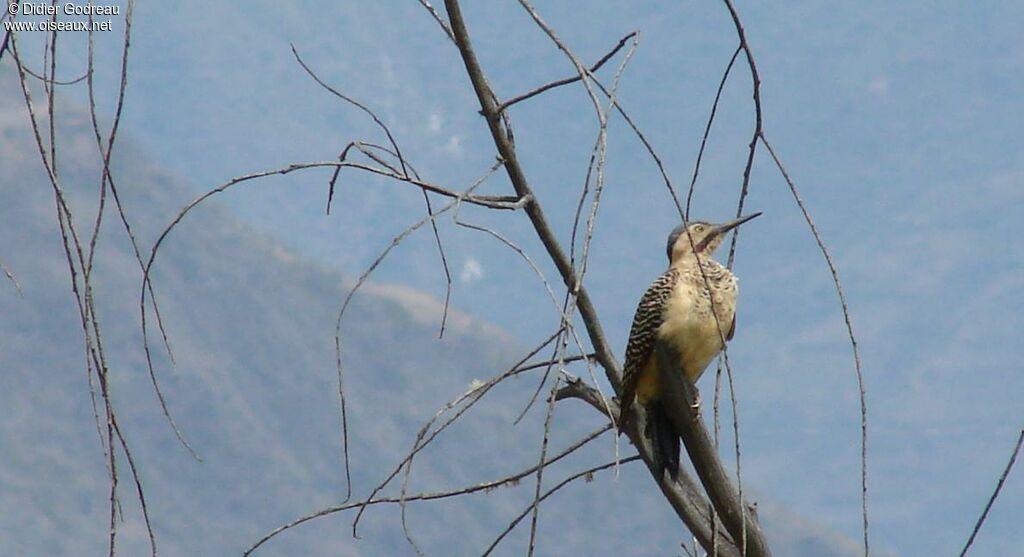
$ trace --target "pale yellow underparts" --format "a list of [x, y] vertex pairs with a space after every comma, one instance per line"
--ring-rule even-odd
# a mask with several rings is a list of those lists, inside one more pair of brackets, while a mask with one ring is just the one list
[[[664, 306], [662, 322], [657, 331], [657, 338], [672, 347], [680, 357], [681, 368], [690, 382], [696, 382], [708, 365], [723, 348], [723, 342], [728, 336], [735, 316], [737, 285], [734, 275], [717, 261], [702, 257], [700, 267], [696, 263], [695, 257], [681, 257], [674, 266], [680, 272], [679, 279]], [[660, 383], [656, 365], [657, 357], [655, 351], [644, 365], [637, 386], [637, 398], [642, 402], [659, 397]]]

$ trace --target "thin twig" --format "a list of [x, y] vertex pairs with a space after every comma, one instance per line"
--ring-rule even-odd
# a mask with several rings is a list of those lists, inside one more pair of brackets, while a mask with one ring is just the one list
[[[583, 77], [578, 74], [573, 76], [553, 81], [538, 87], [528, 92], [515, 96], [508, 100], [501, 103], [497, 108], [498, 112], [503, 112], [508, 108], [517, 103], [528, 99], [545, 92], [551, 89], [580, 81]], [[620, 50], [624, 47], [627, 42], [638, 35], [638, 32], [634, 31], [621, 38], [617, 45], [589, 68], [589, 72], [596, 72], [611, 58]]]
[[[103, 164], [99, 190], [100, 198], [89, 246], [88, 259], [84, 273], [88, 277], [91, 273], [106, 204], [106, 194], [108, 186], [113, 197], [123, 227], [129, 239], [140, 271], [144, 268], [141, 251], [135, 238], [111, 171], [110, 164], [124, 106], [124, 102], [128, 81], [128, 55], [131, 42], [132, 16], [134, 0], [128, 6], [126, 15], [125, 34], [121, 58], [120, 79], [114, 114], [108, 137], [104, 143], [98, 120], [95, 97], [93, 57], [94, 47], [94, 39], [91, 27], [89, 33], [89, 64], [86, 74], [90, 117], [99, 154]], [[150, 380], [164, 416], [178, 440], [197, 461], [201, 461], [200, 456], [188, 442], [172, 415], [155, 373], [150, 373]], [[145, 281], [143, 288], [148, 289], [153, 302], [154, 314], [165, 347], [172, 364], [174, 359], [157, 300], [151, 281]]]
[[[763, 129], [763, 117], [760, 90], [761, 81], [755, 59], [746, 38], [745, 30], [737, 12], [731, 0], [723, 0], [729, 12], [739, 39], [739, 47], [744, 51], [752, 81], [752, 94], [755, 113], [755, 125], [749, 145], [747, 158], [744, 168], [741, 190], [737, 205], [736, 217], [739, 218], [742, 214], [746, 197], [748, 196], [751, 173], [759, 137]], [[739, 234], [739, 228], [733, 232], [729, 253], [727, 266], [731, 269], [733, 265]]]
[[528, 557], [532, 557], [535, 549], [537, 527], [539, 514], [541, 490], [543, 483], [543, 473], [545, 468], [543, 464], [546, 460], [548, 447], [556, 400], [555, 396], [561, 383], [562, 375], [557, 375], [549, 397], [543, 432], [541, 450], [535, 475], [535, 484], [528, 552]]
[[[598, 107], [600, 125], [598, 134], [592, 154], [591, 160], [595, 161], [596, 174], [594, 191], [591, 209], [586, 221], [586, 230], [580, 259], [577, 282], [571, 292], [571, 308], [575, 309], [579, 290], [582, 285], [588, 268], [591, 244], [593, 237], [605, 182], [605, 164], [607, 153], [607, 129], [608, 123], [607, 114], [616, 103], [616, 97], [622, 75], [634, 55], [639, 44], [639, 34], [634, 34], [632, 42], [614, 75], [610, 93], [606, 91], [608, 99], [608, 106], [602, 110]], [[609, 414], [611, 409], [588, 361], [587, 371], [593, 384], [598, 388]], [[615, 454], [617, 459], [619, 454], [618, 435], [616, 435]], [[586, 194], [581, 195], [581, 201]]]
[[[14, 32], [13, 29], [9, 31], [5, 32], [3, 40], [0, 43], [0, 60], [2, 60], [5, 53], [8, 52], [10, 45], [10, 40]], [[15, 16], [5, 11], [0, 18], [0, 22], [9, 19], [12, 23], [15, 19]], [[9, 0], [9, 4], [16, 12], [19, 5], [19, 0]]]
[[7, 278], [13, 285], [19, 297], [24, 297], [22, 289], [19, 283], [13, 273], [6, 267], [2, 261], [0, 261], [0, 271], [2, 271]]
[[351, 495], [351, 484], [349, 466], [347, 411], [344, 387], [342, 359], [341, 328], [343, 318], [349, 305], [355, 294], [374, 271], [393, 249], [399, 245], [405, 238], [428, 222], [434, 222], [437, 216], [457, 206], [461, 199], [478, 187], [497, 169], [493, 166], [464, 191], [462, 195], [449, 203], [439, 210], [426, 216], [404, 230], [392, 239], [391, 243], [387, 246], [359, 277], [346, 296], [340, 308], [336, 319], [334, 336], [338, 385], [338, 392], [340, 401], [342, 422], [342, 437], [347, 483], [347, 497]]
[[[684, 211], [674, 186], [660, 157], [639, 126], [622, 105], [618, 99], [614, 99], [608, 88], [604, 86], [596, 76], [591, 74], [588, 78], [602, 93], [606, 98], [610, 99], [612, 105], [630, 128], [654, 162], [661, 176], [663, 182], [678, 211], [680, 218], [684, 217]], [[503, 116], [508, 112], [502, 112]]]
[[484, 557], [491, 554], [500, 542], [541, 502], [565, 486], [574, 481], [581, 478], [585, 478], [589, 481], [593, 474], [599, 471], [641, 460], [640, 455], [636, 455], [620, 460], [614, 460], [598, 466], [592, 467], [572, 475], [563, 480], [547, 491], [536, 500], [513, 520], [508, 526], [492, 543], [483, 554]]
[[[109, 491], [110, 511], [108, 546], [108, 555], [113, 555], [116, 546], [117, 528], [116, 516], [118, 475], [114, 450], [114, 431], [116, 419], [108, 388], [106, 362], [94, 309], [91, 305], [92, 299], [88, 292], [91, 283], [79, 273], [85, 266], [85, 256], [69, 205], [58, 177], [56, 163], [56, 149], [51, 141], [50, 150], [46, 148], [19, 51], [17, 37], [13, 32], [10, 36], [10, 47], [19, 75], [19, 81], [40, 159], [53, 190], [59, 226], [72, 289], [79, 315], [79, 320], [85, 342], [84, 346], [88, 374], [96, 373], [100, 385], [105, 417], [104, 455], [109, 473], [110, 485]], [[48, 99], [48, 113], [52, 119], [52, 104], [49, 100], [51, 93], [44, 81]]]
[[[88, 72], [77, 78], [71, 80], [63, 81], [58, 80], [38, 74], [26, 66], [25, 71], [28, 75], [42, 82], [52, 85], [66, 86], [75, 84], [87, 79], [89, 76]], [[92, 31], [90, 27], [90, 34]]]
[[[437, 227], [437, 223], [435, 219], [431, 218], [430, 223], [442, 266], [446, 283], [446, 287], [441, 322], [438, 337], [443, 338], [447, 321], [453, 285], [452, 277], [450, 271], [444, 247]], [[432, 217], [434, 214], [429, 196], [426, 190], [421, 190], [426, 206], [427, 214]]]
[[[564, 331], [569, 330], [581, 352], [585, 350], [581, 340], [573, 327], [565, 306], [560, 306], [549, 281], [542, 271], [525, 250], [495, 230], [484, 226], [462, 221], [459, 217], [458, 207], [453, 215], [454, 222], [458, 225], [473, 230], [486, 233], [496, 239], [519, 255], [528, 265], [541, 282], [560, 317], [560, 330]], [[546, 382], [548, 375], [547, 369], [533, 396], [514, 421], [515, 425], [519, 423], [529, 409]], [[558, 363], [558, 359], [553, 359], [549, 367]], [[589, 365], [592, 358], [587, 358], [587, 365]], [[556, 355], [560, 353], [556, 350]], [[559, 341], [558, 346], [562, 345]]]
[[[413, 177], [403, 175], [388, 169], [384, 169], [345, 160], [329, 161], [292, 164], [283, 169], [269, 171], [243, 176], [235, 179], [221, 187], [225, 189], [237, 182], [277, 174], [284, 174], [297, 170], [320, 167], [349, 168], [360, 170], [402, 182], [407, 183], [432, 193], [452, 199], [458, 198], [467, 203], [492, 209], [513, 210], [521, 208], [523, 202], [520, 197], [512, 196], [477, 195], [464, 195], [441, 186]], [[208, 193], [217, 193], [224, 189], [218, 189]]]
[[743, 48], [738, 45], [724, 71], [714, 98], [707, 123], [702, 138], [697, 156], [691, 181], [686, 199], [684, 221], [689, 222], [690, 218], [690, 209], [692, 200], [700, 170], [702, 160], [710, 133], [717, 111], [720, 99], [729, 76], [737, 58]]
[[[248, 557], [257, 549], [272, 538], [285, 531], [315, 519], [339, 512], [365, 506], [370, 506], [382, 504], [398, 504], [402, 501], [425, 501], [442, 499], [482, 492], [486, 493], [500, 487], [518, 485], [520, 480], [535, 472], [536, 465], [508, 476], [475, 485], [445, 491], [420, 493], [402, 498], [388, 497], [355, 502], [330, 507], [299, 518], [276, 528], [262, 537], [243, 553], [243, 557]], [[548, 466], [560, 460], [584, 446], [612, 428], [609, 424], [576, 441], [545, 462], [543, 466]]]
[[[565, 283], [568, 288], [566, 310], [563, 318], [568, 325], [564, 329], [572, 334], [580, 350], [584, 350], [572, 326], [572, 317], [579, 302], [585, 273], [589, 242], [593, 232], [594, 218], [600, 203], [600, 194], [603, 189], [604, 177], [604, 165], [607, 136], [608, 110], [603, 108], [592, 85], [593, 74], [564, 42], [559, 38], [555, 32], [540, 16], [536, 9], [526, 0], [519, 0], [520, 5], [525, 9], [535, 23], [566, 56], [576, 69], [580, 79], [593, 105], [599, 124], [598, 136], [595, 142], [596, 161], [596, 175], [595, 194], [583, 254], [581, 258], [582, 262], [571, 283]], [[615, 75], [616, 86], [637, 45], [637, 35], [634, 35], [631, 47]], [[597, 383], [588, 361], [588, 371], [593, 382]], [[612, 93], [608, 95], [610, 104], [615, 102], [614, 88]], [[573, 268], [572, 256], [568, 267]], [[618, 454], [617, 435], [616, 437], [616, 455]], [[590, 325], [584, 314], [585, 325]], [[602, 391], [601, 398], [606, 399]]]
[[810, 230], [827, 264], [837, 293], [853, 355], [859, 397], [861, 426], [861, 488], [863, 543], [865, 557], [869, 555], [868, 520], [867, 431], [868, 424], [867, 417], [866, 387], [859, 352], [859, 348], [853, 328], [845, 292], [841, 284], [836, 266], [795, 185], [775, 151], [762, 132], [760, 139], [766, 148], [784, 179]]
[[[128, 80], [128, 66], [135, 1], [129, 0], [126, 7], [124, 36], [120, 64], [120, 76], [114, 114], [104, 150], [98, 124], [93, 91], [93, 33], [91, 24], [89, 32], [89, 67], [85, 75], [89, 81], [90, 115], [103, 165], [100, 188], [103, 193], [108, 182], [120, 217], [133, 249], [140, 271], [143, 267], [141, 253], [131, 229], [110, 170], [110, 163], [124, 107]], [[123, 433], [114, 419], [113, 425], [128, 464], [139, 501], [153, 557], [157, 556], [157, 544], [138, 467]], [[202, 460], [188, 443], [172, 417], [155, 377], [150, 376], [165, 417], [177, 438], [196, 460]], [[104, 203], [101, 201], [92, 238], [90, 242], [88, 265], [85, 274], [87, 278], [90, 273], [101, 223]], [[155, 316], [166, 346], [170, 350], [154, 292], [153, 299]], [[90, 285], [87, 290], [90, 297], [92, 290]], [[152, 294], [152, 285], [147, 284]], [[94, 19], [90, 13], [89, 20]], [[51, 72], [51, 80], [55, 74]]]
[[981, 515], [977, 521], [968, 540], [960, 554], [960, 557], [964, 557], [973, 543], [986, 519], [988, 514], [999, 494], [1008, 476], [1014, 465], [1018, 455], [1024, 442], [1024, 428], [1022, 428], [1019, 435], [1012, 453], [1008, 462], [1003, 472], [1000, 476], [995, 489], [988, 501]]
[[[392, 471], [388, 476], [373, 489], [364, 502], [368, 504], [379, 492], [383, 490], [400, 471], [421, 451], [436, 439], [440, 434], [469, 410], [495, 386], [508, 378], [522, 373], [522, 365], [555, 339], [562, 331], [556, 331], [505, 372], [497, 375], [482, 383], [471, 385], [470, 389], [441, 408], [418, 432], [412, 448], [406, 456]], [[464, 405], [450, 418], [428, 435], [433, 424], [443, 415], [460, 404]], [[358, 538], [357, 528], [365, 508], [365, 504], [354, 519], [352, 526], [353, 536]]]
[[342, 93], [329, 85], [325, 82], [314, 72], [308, 66], [301, 58], [294, 44], [290, 44], [292, 52], [296, 60], [307, 73], [312, 78], [322, 87], [338, 98], [358, 108], [369, 116], [378, 127], [383, 131], [392, 147], [401, 165], [403, 175], [407, 175], [407, 170], [405, 161], [398, 146], [396, 141], [387, 125], [371, 110], [363, 104], [356, 100]]
[[428, 11], [445, 33], [449, 40], [454, 41], [454, 37], [450, 25], [442, 18], [440, 14], [428, 0], [419, 0], [420, 4]]
[[128, 449], [129, 445], [119, 425], [115, 421], [115, 430], [121, 446], [126, 458], [140, 504], [147, 535], [150, 544], [151, 556], [156, 557], [157, 553], [157, 544], [141, 480], [139, 468], [131, 451]]
[[[89, 270], [96, 244], [91, 242], [89, 252], [84, 251], [70, 208], [58, 178], [56, 135], [55, 90], [53, 77], [56, 73], [56, 37], [54, 32], [47, 40], [44, 61], [43, 85], [47, 100], [49, 150], [44, 146], [30, 92], [26, 80], [27, 73], [17, 49], [17, 38], [10, 34], [10, 47], [18, 69], [21, 86], [41, 160], [54, 192], [58, 221], [73, 291], [78, 309], [85, 343], [86, 361], [91, 393], [94, 393], [92, 378], [95, 373], [99, 383], [106, 421], [106, 437], [101, 440], [110, 480], [109, 496], [110, 508], [108, 555], [114, 556], [117, 546], [119, 503], [118, 494], [119, 479], [114, 445], [115, 435], [129, 464], [140, 501], [153, 555], [156, 555], [156, 545], [141, 482], [129, 445], [120, 430], [111, 397], [108, 378], [109, 374], [92, 289]], [[130, 43], [130, 29], [126, 29], [123, 63]], [[130, 27], [133, 3], [129, 2], [127, 18]], [[98, 411], [93, 404], [98, 426]], [[121, 96], [125, 84], [122, 78]], [[56, 14], [50, 21], [56, 21]]]

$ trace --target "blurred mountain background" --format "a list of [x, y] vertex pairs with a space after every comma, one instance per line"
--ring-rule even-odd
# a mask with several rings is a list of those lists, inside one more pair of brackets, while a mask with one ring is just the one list
[[[1024, 306], [1022, 265], [1024, 142], [1016, 132], [1024, 89], [1024, 51], [1014, 32], [1023, 10], [1015, 5], [922, 7], [873, 2], [834, 6], [800, 3], [738, 5], [762, 73], [767, 132], [795, 178], [841, 270], [863, 354], [869, 400], [872, 547], [904, 555], [949, 554], [961, 546], [991, 490], [1021, 425], [1020, 316]], [[108, 221], [96, 279], [121, 416], [142, 467], [159, 541], [168, 554], [235, 554], [270, 528], [343, 497], [332, 334], [336, 308], [354, 278], [396, 234], [423, 214], [421, 195], [405, 186], [344, 173], [331, 216], [325, 216], [327, 170], [242, 185], [186, 218], [157, 262], [156, 281], [179, 365], [158, 367], [172, 410], [205, 462], [193, 462], [165, 425], [146, 375], [138, 331], [138, 270], [121, 233]], [[494, 160], [492, 148], [456, 52], [416, 3], [255, 2], [194, 6], [172, 2], [136, 6], [126, 106], [114, 169], [144, 248], [194, 195], [248, 172], [334, 157], [350, 139], [383, 140], [368, 118], [319, 89], [290, 56], [290, 42], [323, 79], [378, 111], [426, 179], [463, 188]], [[737, 376], [745, 487], [765, 506], [770, 536], [779, 555], [856, 555], [859, 533], [859, 415], [850, 349], [827, 271], [783, 183], [764, 152], [757, 160], [747, 207], [767, 213], [744, 230], [736, 264], [743, 286], [738, 334], [729, 354]], [[80, 335], [54, 220], [53, 201], [33, 144], [13, 65], [0, 64], [0, 259], [21, 282], [23, 297], [9, 283], [0, 287], [0, 402], [10, 416], [0, 432], [3, 554], [99, 553], [106, 539], [107, 485], [89, 399]], [[503, 370], [549, 333], [557, 316], [530, 269], [496, 241], [443, 220], [440, 229], [453, 270], [455, 316], [443, 341], [437, 338], [445, 280], [428, 230], [412, 235], [380, 269], [345, 321], [356, 496], [399, 459], [422, 422], [476, 379]], [[600, 4], [582, 17], [574, 3], [539, 6], [544, 17], [585, 60], [596, 60], [626, 33], [640, 29], [640, 46], [623, 79], [620, 97], [665, 160], [678, 188], [685, 187], [719, 76], [737, 42], [725, 9], [717, 3]], [[587, 280], [613, 346], [622, 350], [637, 297], [663, 266], [663, 238], [678, 218], [652, 163], [618, 119], [611, 126], [608, 179]], [[619, 478], [600, 477], [551, 500], [539, 547], [552, 554], [670, 553], [679, 541], [677, 524], [640, 469], [624, 467]], [[568, 86], [515, 107], [512, 113], [521, 159], [542, 201], [566, 238], [597, 125], [583, 89]], [[535, 409], [519, 427], [510, 424], [537, 383], [520, 379], [418, 462], [412, 488], [437, 489], [516, 471], [536, 458], [543, 412]], [[574, 71], [516, 4], [466, 5], [469, 28], [497, 94], [508, 97]], [[726, 89], [695, 198], [694, 216], [714, 221], [732, 215], [752, 119], [748, 77], [741, 59]], [[412, 505], [411, 529], [428, 554], [477, 553], [530, 498], [521, 487], [450, 503]], [[374, 509], [364, 522], [363, 541], [350, 539], [347, 518], [324, 518], [273, 541], [266, 552], [409, 553], [394, 509]], [[80, 216], [89, 215], [99, 174], [81, 86], [63, 91], [62, 174]], [[1023, 543], [1024, 485], [1012, 475], [975, 547], [976, 554], [1010, 554]], [[461, 218], [495, 227], [535, 254], [541, 250], [523, 216], [466, 209]], [[120, 35], [99, 37], [99, 113], [112, 113]], [[597, 415], [570, 402], [557, 408], [561, 444], [595, 428]], [[84, 37], [62, 34], [62, 80], [81, 75]], [[555, 471], [564, 474], [611, 458], [610, 437]], [[127, 554], [146, 549], [136, 513], [129, 512]], [[22, 34], [26, 52], [42, 52], [40, 38]], [[508, 193], [503, 177], [486, 184], [488, 193]], [[525, 530], [504, 551], [520, 554]], [[629, 517], [595, 509], [637, 509]]]

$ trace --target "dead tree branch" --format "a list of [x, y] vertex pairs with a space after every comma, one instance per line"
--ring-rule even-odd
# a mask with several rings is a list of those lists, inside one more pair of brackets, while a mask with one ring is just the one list
[[[716, 553], [723, 557], [741, 556], [738, 545], [734, 544], [731, 537], [726, 533], [714, 528], [710, 502], [705, 498], [702, 491], [686, 470], [680, 468], [678, 479], [673, 482], [668, 475], [663, 475], [660, 467], [653, 462], [654, 449], [647, 437], [639, 433], [633, 425], [636, 421], [630, 421], [622, 431], [629, 435], [640, 456], [646, 464], [662, 493], [696, 539], [711, 554]], [[606, 409], [597, 390], [578, 379], [570, 379], [555, 395], [556, 400], [576, 398], [585, 402], [599, 412], [604, 413]], [[610, 401], [612, 417], [617, 424], [620, 410], [616, 401]]]
[[[551, 89], [577, 82], [581, 80], [583, 76], [577, 75], [556, 80], [535, 88], [525, 93], [521, 94], [501, 103], [497, 108], [500, 113], [515, 104], [528, 99], [545, 92]], [[596, 72], [610, 59], [624, 47], [629, 40], [635, 38], [638, 33], [634, 31], [628, 34], [621, 39], [614, 48], [607, 53], [593, 65], [589, 68], [589, 72]]]
[[1024, 442], [1024, 428], [1022, 428], [1008, 462], [1004, 470], [999, 478], [995, 489], [989, 499], [982, 513], [976, 523], [963, 549], [960, 554], [960, 557], [964, 557], [970, 548], [986, 519], [995, 501], [999, 495], [1008, 476], [1013, 467]]
[[536, 472], [539, 467], [545, 467], [555, 463], [578, 450], [612, 428], [609, 424], [576, 441], [555, 455], [541, 463], [502, 478], [470, 486], [443, 491], [422, 493], [410, 495], [403, 494], [398, 497], [390, 497], [370, 498], [364, 501], [352, 502], [326, 508], [294, 520], [267, 533], [243, 553], [243, 557], [247, 557], [268, 541], [285, 531], [317, 518], [357, 508], [361, 511], [367, 507], [383, 504], [400, 504], [404, 502], [425, 501], [449, 498], [481, 492], [488, 492], [501, 487], [518, 485], [522, 479]]
[[734, 540], [741, 540], [741, 553], [750, 557], [772, 555], [766, 540], [755, 518], [745, 507], [740, 494], [732, 485], [718, 457], [717, 447], [708, 434], [702, 418], [696, 388], [672, 362], [678, 362], [680, 358], [670, 355], [672, 349], [663, 343], [659, 343], [656, 352], [666, 404], [664, 405], [675, 428], [680, 433], [693, 465], [715, 508], [717, 514]]

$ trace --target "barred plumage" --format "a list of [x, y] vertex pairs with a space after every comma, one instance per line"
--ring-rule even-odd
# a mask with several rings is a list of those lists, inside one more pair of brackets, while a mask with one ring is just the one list
[[657, 332], [662, 324], [665, 305], [675, 288], [681, 276], [679, 270], [670, 267], [650, 285], [639, 302], [633, 321], [627, 345], [623, 376], [623, 392], [621, 403], [622, 421], [626, 419], [635, 396], [637, 383], [644, 367], [650, 358], [657, 338]]

